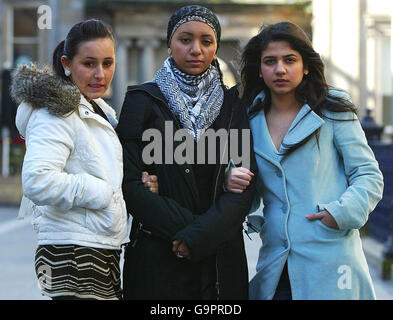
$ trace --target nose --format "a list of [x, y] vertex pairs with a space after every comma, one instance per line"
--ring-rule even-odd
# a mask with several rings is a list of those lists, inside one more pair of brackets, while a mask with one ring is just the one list
[[95, 74], [94, 75], [96, 79], [100, 79], [104, 78], [104, 76], [103, 67], [99, 65], [99, 67], [98, 65], [95, 71]]
[[276, 73], [282, 75], [280, 74], [284, 74], [286, 73], [286, 69], [283, 61], [279, 60], [276, 65]]
[[201, 45], [198, 40], [197, 42], [196, 40], [192, 42], [191, 49], [191, 54], [196, 55], [202, 54], [201, 53]]

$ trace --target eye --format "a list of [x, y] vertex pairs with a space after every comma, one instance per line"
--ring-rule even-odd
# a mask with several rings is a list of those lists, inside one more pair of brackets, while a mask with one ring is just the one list
[[213, 41], [209, 40], [202, 40], [202, 44], [206, 46], [211, 46], [209, 45], [213, 44]]
[[85, 66], [89, 68], [93, 67], [94, 65], [94, 63], [90, 61], [87, 61], [83, 63], [84, 65]]
[[191, 40], [187, 38], [183, 38], [179, 40], [181, 41], [181, 42], [185, 44], [188, 44]]
[[107, 68], [113, 65], [113, 61], [107, 61], [103, 63], [104, 67], [108, 67]]
[[275, 62], [275, 60], [273, 59], [266, 59], [265, 61], [264, 59], [264, 64], [269, 65], [273, 65]]
[[287, 58], [286, 60], [288, 63], [292, 63], [296, 62], [296, 58], [294, 57], [289, 57], [291, 58]]

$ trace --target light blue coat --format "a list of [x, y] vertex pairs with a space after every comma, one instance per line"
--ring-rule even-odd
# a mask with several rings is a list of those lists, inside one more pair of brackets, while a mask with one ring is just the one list
[[[383, 187], [383, 178], [373, 153], [369, 147], [359, 121], [337, 121], [328, 119], [352, 119], [355, 115], [351, 113], [340, 113], [324, 112], [327, 117], [320, 118], [306, 103], [296, 116], [283, 141], [280, 153], [285, 150], [285, 145], [299, 142], [320, 128], [318, 143], [315, 135], [306, 143], [292, 153], [283, 156], [278, 153], [271, 139], [263, 110], [249, 120], [254, 139], [254, 148], [259, 170], [257, 189], [258, 197], [263, 199], [263, 224], [260, 231], [262, 242], [257, 265], [257, 273], [250, 283], [250, 299], [272, 299], [286, 260], [288, 261], [288, 269], [293, 299], [376, 299], [366, 260], [363, 251], [358, 229], [366, 223], [369, 214], [375, 207], [382, 197]], [[304, 216], [327, 209], [339, 225], [339, 230], [328, 227], [319, 220], [310, 221]]]

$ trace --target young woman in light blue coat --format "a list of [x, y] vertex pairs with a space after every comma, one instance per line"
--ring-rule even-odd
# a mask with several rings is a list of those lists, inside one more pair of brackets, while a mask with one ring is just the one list
[[[343, 91], [329, 88], [325, 80], [323, 63], [318, 53], [313, 50], [311, 42], [301, 28], [289, 22], [282, 22], [274, 25], [263, 27], [258, 35], [251, 39], [244, 50], [242, 75], [244, 105], [249, 106], [250, 124], [254, 139], [254, 148], [259, 169], [257, 187], [259, 200], [263, 199], [263, 216], [253, 221], [250, 215], [249, 222], [259, 229], [262, 244], [257, 265], [257, 273], [250, 283], [250, 299], [376, 299], [366, 260], [362, 248], [359, 230], [366, 222], [369, 214], [381, 199], [383, 190], [383, 178], [372, 151], [369, 147], [349, 96]], [[234, 168], [227, 174], [226, 187], [231, 192], [241, 193], [248, 183], [251, 173], [245, 168]]]

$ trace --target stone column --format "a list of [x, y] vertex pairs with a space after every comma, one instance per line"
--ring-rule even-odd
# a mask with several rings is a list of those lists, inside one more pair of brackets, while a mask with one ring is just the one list
[[128, 50], [131, 44], [131, 40], [127, 39], [117, 39], [116, 58], [116, 68], [113, 82], [112, 87], [113, 87], [112, 106], [115, 110], [119, 118], [121, 109], [127, 88], [128, 82]]
[[140, 57], [139, 74], [139, 80], [142, 84], [142, 82], [151, 81], [155, 75], [156, 69], [156, 61], [154, 51], [154, 49], [158, 47], [160, 43], [157, 39], [146, 38], [146, 39], [140, 38], [137, 42], [137, 46], [143, 50]]

